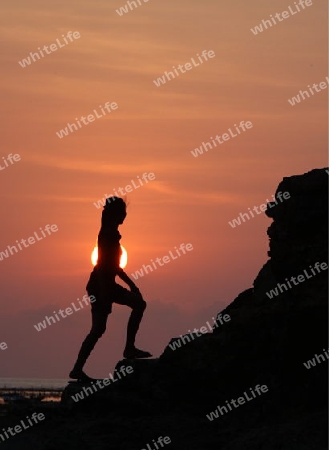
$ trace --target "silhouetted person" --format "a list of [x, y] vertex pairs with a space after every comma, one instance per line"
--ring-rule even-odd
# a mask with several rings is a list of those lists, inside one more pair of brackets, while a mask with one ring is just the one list
[[[98, 237], [98, 261], [91, 274], [86, 288], [89, 296], [93, 295], [97, 299], [91, 304], [92, 312], [92, 329], [83, 342], [76, 362], [73, 369], [69, 374], [70, 378], [87, 381], [91, 379], [83, 372], [83, 368], [90, 354], [94, 348], [98, 340], [105, 333], [108, 316], [112, 311], [112, 303], [130, 306], [132, 310], [128, 323], [126, 344], [123, 356], [128, 359], [151, 357], [151, 353], [140, 350], [135, 347], [135, 338], [146, 307], [146, 303], [136, 285], [123, 270], [119, 265], [122, 252], [120, 242], [121, 236], [117, 228], [126, 219], [126, 204], [123, 199], [116, 197], [110, 197], [106, 201], [102, 215], [101, 228]], [[130, 291], [115, 282], [116, 274], [130, 287]]]

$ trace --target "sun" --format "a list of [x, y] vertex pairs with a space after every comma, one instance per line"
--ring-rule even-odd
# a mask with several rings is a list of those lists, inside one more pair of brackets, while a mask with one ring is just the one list
[[[119, 264], [122, 269], [126, 267], [128, 258], [127, 252], [125, 248], [121, 245], [120, 245], [122, 252], [122, 254], [120, 260], [120, 264]], [[98, 248], [99, 247], [95, 246], [92, 252], [91, 257], [91, 261], [94, 267], [97, 263], [98, 257]]]
[[119, 264], [122, 269], [126, 267], [128, 259], [128, 257], [126, 249], [121, 245], [119, 246], [121, 246], [122, 254], [120, 260], [120, 264]]

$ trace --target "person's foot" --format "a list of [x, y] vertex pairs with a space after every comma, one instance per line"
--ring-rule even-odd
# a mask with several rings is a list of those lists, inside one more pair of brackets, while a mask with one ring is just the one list
[[84, 382], [89, 382], [94, 381], [94, 379], [85, 374], [82, 370], [73, 369], [69, 374], [69, 377], [72, 379], [76, 379], [77, 381]]
[[125, 349], [123, 354], [124, 358], [129, 359], [136, 359], [147, 358], [152, 357], [152, 354], [146, 351], [141, 350], [134, 347], [130, 349]]

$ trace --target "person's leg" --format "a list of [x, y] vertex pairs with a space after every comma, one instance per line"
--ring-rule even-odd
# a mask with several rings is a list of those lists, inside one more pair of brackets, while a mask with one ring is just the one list
[[88, 358], [95, 346], [98, 340], [104, 333], [106, 329], [106, 325], [109, 312], [97, 311], [92, 311], [92, 325], [91, 329], [89, 333], [83, 342], [80, 349], [77, 360], [72, 371], [69, 373], [70, 378], [79, 379], [85, 379], [89, 378], [83, 373], [83, 368]]
[[124, 357], [129, 359], [148, 357], [152, 356], [149, 352], [145, 352], [136, 348], [135, 343], [136, 336], [146, 307], [146, 303], [142, 296], [142, 295], [131, 292], [119, 285], [113, 298], [113, 302], [121, 305], [125, 305], [131, 308], [132, 310], [128, 323], [127, 330], [126, 344], [124, 352]]

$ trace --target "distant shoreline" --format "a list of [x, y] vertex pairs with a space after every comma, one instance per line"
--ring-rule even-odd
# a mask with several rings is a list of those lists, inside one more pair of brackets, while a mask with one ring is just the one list
[[42, 389], [52, 391], [52, 390], [63, 389], [65, 388], [68, 382], [68, 379], [62, 379], [30, 378], [16, 378], [4, 377], [0, 379], [0, 391], [4, 389], [8, 389], [17, 390], [21, 389], [30, 390], [35, 390]]

